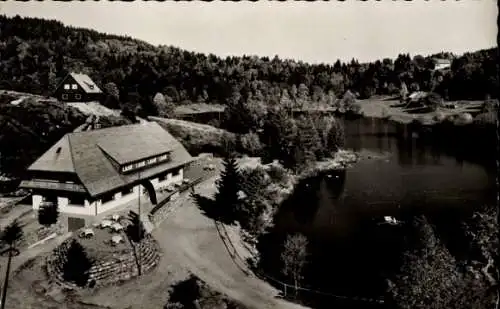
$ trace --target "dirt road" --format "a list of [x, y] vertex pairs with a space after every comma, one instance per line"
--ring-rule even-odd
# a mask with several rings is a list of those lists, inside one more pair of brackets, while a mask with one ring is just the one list
[[[146, 274], [138, 279], [116, 287], [109, 287], [102, 290], [97, 294], [85, 296], [84, 301], [115, 308], [148, 309], [162, 308], [168, 298], [168, 289], [174, 283], [187, 277], [189, 273], [193, 273], [213, 288], [231, 298], [241, 302], [249, 308], [260, 309], [272, 308], [285, 309], [298, 309], [303, 307], [275, 298], [278, 292], [267, 283], [252, 276], [248, 276], [234, 264], [217, 232], [214, 222], [203, 215], [190, 199], [186, 199], [185, 203], [174, 211], [152, 232], [163, 250], [163, 255], [159, 265], [152, 273]], [[207, 195], [214, 191], [214, 177], [197, 186], [197, 193]]]
[[[194, 273], [213, 288], [241, 302], [250, 308], [260, 309], [271, 308], [304, 308], [276, 298], [278, 292], [267, 283], [252, 276], [245, 274], [232, 260], [225, 248], [223, 243], [218, 234], [213, 221], [201, 214], [199, 209], [190, 200], [169, 219], [167, 219], [156, 231], [155, 235], [159, 242], [168, 245], [169, 250], [164, 254], [168, 259], [177, 260], [185, 267]], [[198, 193], [207, 193], [213, 191], [212, 181], [208, 181], [197, 189]]]

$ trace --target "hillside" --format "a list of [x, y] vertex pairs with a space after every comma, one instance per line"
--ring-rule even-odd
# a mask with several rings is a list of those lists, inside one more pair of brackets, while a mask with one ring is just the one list
[[[495, 98], [499, 86], [496, 49], [483, 50], [457, 57], [448, 53], [426, 56], [399, 55], [396, 60], [385, 59], [371, 63], [360, 63], [354, 59], [348, 63], [341, 63], [312, 65], [298, 61], [264, 57], [250, 56], [220, 58], [212, 54], [195, 53], [169, 46], [156, 46], [131, 38], [105, 34], [91, 30], [68, 27], [59, 22], [39, 19], [0, 16], [0, 89], [10, 89], [39, 94], [50, 93], [69, 70], [87, 73], [113, 97], [136, 106], [141, 106], [144, 112], [151, 115], [159, 112], [151, 99], [157, 93], [164, 94], [167, 101], [178, 103], [199, 102], [213, 102], [226, 103], [237, 92], [243, 101], [248, 100], [297, 104], [322, 102], [328, 103], [348, 90], [359, 93], [360, 98], [368, 98], [373, 95], [384, 95], [398, 92], [403, 81], [410, 90], [432, 90], [451, 100], [483, 100], [488, 95]], [[441, 71], [433, 71], [434, 65], [432, 61], [434, 57], [454, 59], [450, 69]], [[135, 96], [127, 96], [131, 92], [139, 94]]]
[[[17, 176], [21, 175], [27, 166], [31, 163], [65, 134], [71, 132], [86, 121], [89, 114], [84, 113], [78, 109], [54, 100], [26, 93], [6, 92], [0, 90], [0, 172]], [[102, 127], [131, 123], [122, 117], [112, 115], [100, 115], [99, 122]], [[12, 105], [11, 101], [21, 101], [16, 105]]]

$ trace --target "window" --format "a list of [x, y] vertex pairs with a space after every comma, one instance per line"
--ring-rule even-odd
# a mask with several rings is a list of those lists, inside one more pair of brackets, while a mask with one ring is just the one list
[[132, 170], [133, 166], [134, 165], [127, 165], [122, 168], [122, 172], [126, 172]]
[[179, 175], [180, 169], [176, 169], [172, 171], [172, 176], [178, 176]]
[[75, 231], [85, 227], [85, 219], [81, 218], [72, 217], [68, 217], [68, 230], [71, 231]]
[[69, 90], [70, 89], [70, 85], [68, 84], [64, 84], [64, 88], [65, 90]]
[[111, 201], [114, 199], [114, 194], [107, 194], [101, 198], [101, 201], [103, 204]]
[[158, 181], [161, 182], [166, 180], [166, 174], [162, 174], [158, 176]]
[[70, 205], [74, 205], [83, 206], [85, 204], [84, 199], [83, 197], [77, 196], [73, 196], [68, 198], [68, 202]]
[[142, 162], [138, 162], [136, 165], [136, 167], [141, 168], [139, 167], [144, 167], [146, 163], [144, 162], [146, 161], [140, 161]]
[[125, 196], [132, 193], [133, 192], [133, 188], [126, 188], [122, 190], [122, 196]]
[[71, 90], [77, 90], [78, 89], [77, 84], [72, 84], [71, 88], [73, 89]]
[[157, 158], [151, 158], [153, 159], [148, 159], [147, 162], [147, 164], [153, 164], [157, 162]]
[[79, 94], [75, 94], [75, 99], [79, 100], [80, 98], [81, 100], [81, 95]]
[[62, 94], [62, 98], [63, 100], [67, 100], [68, 99], [68, 95], [66, 94]]

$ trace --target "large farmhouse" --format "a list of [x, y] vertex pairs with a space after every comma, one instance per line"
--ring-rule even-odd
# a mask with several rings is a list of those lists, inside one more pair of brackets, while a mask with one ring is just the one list
[[55, 91], [55, 95], [60, 101], [71, 102], [81, 102], [98, 101], [102, 95], [102, 91], [88, 75], [82, 74], [70, 73], [63, 79]]
[[108, 128], [67, 134], [62, 138], [29, 167], [28, 172], [29, 177], [21, 183], [21, 187], [32, 190], [32, 205], [35, 210], [39, 208], [42, 201], [57, 203], [60, 213], [68, 215], [68, 225], [78, 225], [78, 228], [85, 224], [81, 220], [92, 221], [92, 217], [109, 211], [123, 204], [132, 203], [147, 190], [153, 203], [157, 203], [155, 190], [183, 180], [183, 168], [194, 160], [183, 146], [156, 122]]

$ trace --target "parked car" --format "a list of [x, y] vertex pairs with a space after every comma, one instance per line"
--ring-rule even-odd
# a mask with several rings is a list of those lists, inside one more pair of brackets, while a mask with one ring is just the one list
[[86, 228], [84, 229], [77, 235], [81, 238], [92, 238], [94, 236], [94, 232], [93, 230], [89, 228]]
[[209, 164], [205, 166], [204, 165], [204, 170], [209, 170], [211, 171], [216, 169], [214, 168], [216, 168], [214, 164]]

